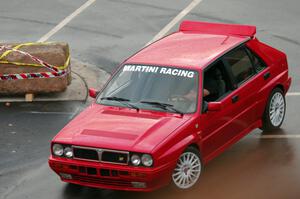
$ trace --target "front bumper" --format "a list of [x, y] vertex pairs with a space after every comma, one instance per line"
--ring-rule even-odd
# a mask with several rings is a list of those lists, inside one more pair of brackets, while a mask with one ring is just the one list
[[152, 191], [166, 185], [170, 182], [173, 169], [176, 163], [172, 163], [164, 165], [159, 167], [151, 168], [137, 167], [102, 163], [63, 158], [57, 157], [51, 155], [48, 162], [51, 169], [55, 171], [60, 177], [62, 181], [85, 186], [92, 187], [107, 189], [121, 190], [132, 191]]

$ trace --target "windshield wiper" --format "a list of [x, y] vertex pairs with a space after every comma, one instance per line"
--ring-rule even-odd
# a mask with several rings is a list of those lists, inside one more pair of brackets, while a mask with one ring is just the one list
[[117, 101], [123, 104], [128, 107], [130, 107], [137, 110], [138, 111], [139, 111], [139, 107], [136, 106], [128, 102], [131, 100], [125, 98], [115, 97], [103, 97], [99, 99], [104, 100], [106, 100]]
[[174, 111], [174, 112], [179, 114], [183, 116], [183, 112], [180, 111], [173, 107], [173, 105], [171, 104], [164, 103], [152, 101], [140, 101], [140, 103], [148, 104], [153, 105], [160, 108], [165, 110], [169, 110]]

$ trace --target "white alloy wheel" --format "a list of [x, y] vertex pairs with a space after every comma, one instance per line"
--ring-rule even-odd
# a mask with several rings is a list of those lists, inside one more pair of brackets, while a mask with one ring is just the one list
[[172, 177], [173, 183], [180, 189], [187, 189], [193, 186], [198, 180], [200, 176], [201, 170], [201, 162], [200, 158], [196, 153], [188, 151], [187, 151], [182, 154], [181, 155], [179, 159], [176, 167], [173, 172]]
[[281, 92], [277, 92], [275, 93], [274, 93], [271, 99], [269, 107], [269, 115], [271, 124], [275, 127], [280, 126], [284, 118], [285, 112], [285, 102], [284, 97]]

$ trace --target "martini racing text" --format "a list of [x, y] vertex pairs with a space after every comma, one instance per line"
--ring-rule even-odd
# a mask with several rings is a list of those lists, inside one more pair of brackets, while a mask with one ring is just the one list
[[178, 76], [182, 77], [193, 78], [195, 72], [190, 70], [186, 70], [174, 68], [162, 67], [154, 66], [136, 65], [126, 65], [123, 67], [123, 71], [141, 72], [152, 73], [157, 73], [169, 75]]

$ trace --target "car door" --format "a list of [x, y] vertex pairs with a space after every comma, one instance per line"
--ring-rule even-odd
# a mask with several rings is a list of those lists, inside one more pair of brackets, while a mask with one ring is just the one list
[[238, 128], [240, 131], [244, 131], [252, 125], [256, 120], [256, 114], [255, 108], [256, 102], [258, 98], [257, 93], [260, 83], [256, 76], [256, 71], [254, 67], [251, 59], [247, 50], [245, 46], [242, 46], [226, 54], [223, 58], [224, 62], [229, 68], [237, 88], [233, 93], [232, 99], [234, 99], [237, 106], [239, 110], [236, 116], [235, 122], [238, 123]]
[[250, 58], [244, 46], [240, 46], [223, 56], [222, 60], [228, 76], [231, 81], [227, 82], [233, 84], [232, 89], [225, 95], [214, 101], [221, 102], [223, 108], [219, 111], [209, 111], [202, 114], [202, 121], [205, 123], [203, 127], [203, 140], [204, 152], [209, 160], [233, 143], [237, 141], [248, 132], [255, 121], [255, 103], [257, 96], [257, 79], [255, 79], [255, 71]]
[[252, 50], [247, 47], [246, 49], [252, 61], [256, 73], [255, 77], [255, 81], [256, 89], [258, 93], [255, 99], [256, 103], [254, 106], [254, 111], [255, 117], [254, 115], [254, 120], [258, 121], [262, 119], [262, 116], [265, 108], [266, 102], [266, 97], [267, 93], [269, 93], [270, 88], [267, 86], [269, 81], [271, 81], [271, 74], [270, 69], [264, 61], [256, 54]]
[[203, 89], [213, 90], [206, 85], [206, 79], [210, 72], [208, 72], [216, 67], [223, 69], [222, 73], [225, 84], [225, 92], [218, 96], [214, 98], [203, 98], [203, 107], [206, 107], [208, 103], [220, 102], [222, 105], [222, 109], [218, 111], [208, 111], [204, 108], [200, 117], [201, 138], [202, 154], [206, 162], [211, 159], [219, 153], [226, 145], [230, 144], [230, 140], [241, 130], [236, 127], [240, 126], [234, 120], [236, 114], [238, 114], [239, 110], [238, 106], [236, 106], [236, 102], [233, 101], [232, 98], [234, 90], [234, 84], [233, 79], [234, 78], [230, 77], [229, 68], [225, 66], [223, 61], [221, 59], [206, 68], [203, 73]]

